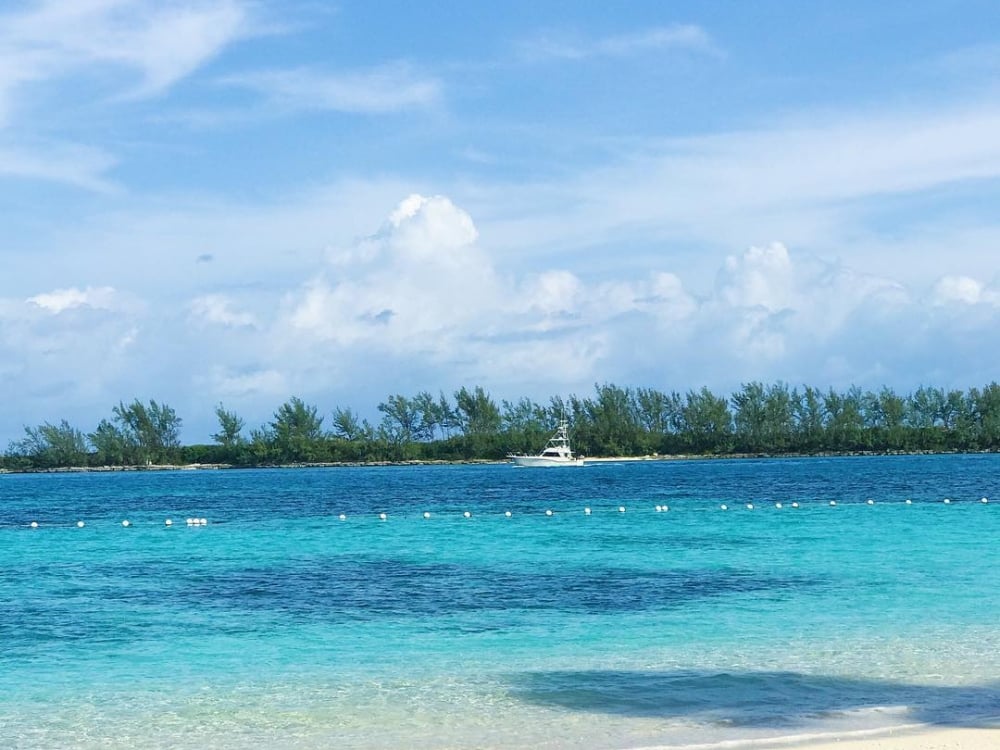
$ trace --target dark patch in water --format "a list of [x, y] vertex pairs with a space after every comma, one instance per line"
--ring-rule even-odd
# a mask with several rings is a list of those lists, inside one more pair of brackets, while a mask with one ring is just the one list
[[207, 605], [230, 608], [271, 609], [294, 615], [367, 620], [383, 616], [434, 616], [493, 610], [549, 610], [593, 614], [675, 608], [696, 600], [727, 595], [764, 592], [815, 585], [810, 579], [766, 576], [736, 570], [646, 571], [608, 569], [561, 572], [500, 570], [452, 565], [414, 564], [391, 559], [361, 561], [337, 558], [278, 568], [251, 568], [188, 582], [203, 595]]
[[718, 725], [753, 727], [787, 727], [853, 710], [902, 705], [910, 707], [911, 720], [942, 725], [967, 726], [995, 726], [996, 716], [1000, 715], [1000, 683], [982, 686], [939, 687], [786, 672], [741, 672], [733, 673], [609, 671], [565, 671], [520, 673], [511, 678], [510, 694], [525, 703], [576, 711], [659, 718], [691, 717]]

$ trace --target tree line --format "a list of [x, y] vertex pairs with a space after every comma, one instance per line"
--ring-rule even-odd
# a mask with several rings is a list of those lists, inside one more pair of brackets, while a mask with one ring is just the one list
[[154, 464], [220, 463], [241, 466], [265, 466], [301, 463], [500, 459], [512, 452], [538, 452], [563, 416], [569, 420], [574, 451], [587, 456], [790, 454], [944, 451], [992, 451], [1000, 449], [1000, 383], [965, 391], [923, 387], [902, 396], [886, 386], [876, 391], [852, 387], [842, 391], [750, 382], [726, 397], [703, 388], [682, 393], [597, 383], [592, 396], [553, 397], [543, 404], [526, 398], [496, 401], [483, 387], [461, 388], [450, 396], [423, 391], [413, 396], [391, 395], [376, 406], [381, 418], [373, 424], [350, 408], [338, 407], [326, 414], [296, 396], [281, 404], [267, 424], [248, 430], [244, 419], [220, 403], [215, 410], [219, 426], [211, 444], [182, 445], [179, 438], [182, 420], [170, 406], [155, 401], [120, 403], [87, 434], [64, 421], [25, 428], [24, 438], [11, 442], [1, 461], [6, 469], [46, 469], [75, 466], [140, 466]]

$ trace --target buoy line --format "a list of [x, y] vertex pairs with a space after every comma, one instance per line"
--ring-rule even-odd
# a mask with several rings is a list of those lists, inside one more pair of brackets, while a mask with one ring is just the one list
[[[36, 530], [71, 527], [83, 529], [95, 523], [79, 519], [68, 523], [32, 520], [26, 523], [0, 523], [0, 527], [25, 528]], [[585, 505], [582, 509], [584, 516], [598, 515], [602, 513], [635, 516], [635, 512], [629, 513], [627, 505], [611, 505], [600, 509]], [[881, 504], [885, 506], [902, 505], [911, 506], [915, 504], [913, 499], [878, 501], [873, 497], [862, 500], [846, 502], [846, 507], [863, 505], [869, 507]], [[795, 509], [811, 506], [815, 508], [825, 507], [834, 508], [840, 507], [840, 501], [830, 500], [825, 502], [809, 503], [792, 502], [786, 504]], [[640, 510], [637, 515], [662, 514], [671, 510], [670, 506], [661, 504], [646, 507], [645, 513]], [[567, 510], [549, 507], [526, 513], [549, 518]], [[187, 517], [184, 524], [189, 527], [205, 527], [210, 522], [204, 517]], [[127, 518], [115, 523], [123, 529], [131, 529], [136, 527], [133, 521]], [[967, 500], [965, 504], [990, 505], [989, 497], [983, 496], [977, 500]], [[945, 497], [936, 502], [946, 505], [957, 505], [963, 502], [949, 497]], [[389, 513], [384, 510], [374, 515], [379, 522], [389, 522]], [[426, 520], [431, 519], [438, 511], [428, 511], [419, 512], [417, 517]], [[512, 510], [496, 511], [501, 518], [510, 519], [514, 516]], [[758, 504], [754, 502], [743, 502], [744, 508], [749, 511], [758, 510]], [[721, 511], [731, 510], [731, 503], [723, 502], [714, 507]], [[471, 520], [474, 516], [474, 512], [467, 510], [459, 514], [462, 519]], [[169, 516], [162, 521], [163, 527], [170, 528], [175, 524]], [[686, 509], [700, 511], [705, 510], [704, 504], [698, 503]], [[775, 501], [772, 508], [780, 510], [787, 506], [781, 501]], [[333, 517], [342, 522], [348, 519], [347, 513], [340, 513]], [[922, 504], [929, 507], [936, 503], [928, 498]], [[151, 521], [143, 521], [140, 525], [146, 526]], [[493, 513], [479, 513], [488, 516]]]

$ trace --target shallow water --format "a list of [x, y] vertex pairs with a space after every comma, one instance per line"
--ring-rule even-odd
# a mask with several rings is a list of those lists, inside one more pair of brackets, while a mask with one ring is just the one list
[[[917, 723], [977, 725], [1000, 715], [1000, 456], [926, 456], [605, 464], [578, 469], [530, 470], [503, 465], [0, 476], [0, 748], [106, 747], [605, 748], [704, 744], [852, 731]], [[206, 527], [186, 527], [191, 516], [208, 518]]]

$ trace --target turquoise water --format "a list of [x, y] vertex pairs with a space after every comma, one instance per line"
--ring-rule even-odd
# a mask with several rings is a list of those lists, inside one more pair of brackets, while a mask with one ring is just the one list
[[[505, 465], [0, 476], [0, 748], [386, 748], [624, 748], [703, 745], [845, 733], [924, 723], [978, 726], [1000, 717], [1000, 455], [632, 463], [553, 470], [518, 469]], [[188, 517], [207, 517], [208, 526], [188, 527]]]

